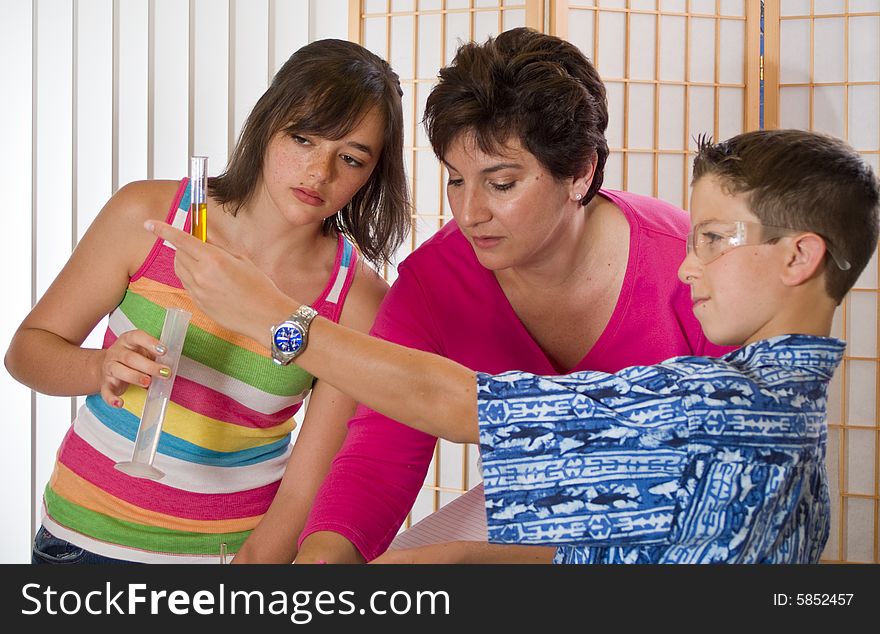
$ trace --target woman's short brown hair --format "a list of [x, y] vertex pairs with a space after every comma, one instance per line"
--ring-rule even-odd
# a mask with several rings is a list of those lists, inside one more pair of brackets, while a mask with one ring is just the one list
[[608, 124], [607, 104], [604, 85], [594, 67], [576, 46], [559, 38], [525, 28], [518, 28], [504, 32], [482, 44], [466, 43], [459, 48], [450, 66], [440, 70], [439, 81], [427, 99], [424, 121], [435, 155], [442, 161], [453, 141], [463, 133], [471, 134], [482, 152], [499, 154], [510, 140], [517, 139], [557, 180], [580, 176], [595, 153], [597, 165], [592, 183], [582, 204], [586, 204], [602, 184], [608, 147], [604, 134]]

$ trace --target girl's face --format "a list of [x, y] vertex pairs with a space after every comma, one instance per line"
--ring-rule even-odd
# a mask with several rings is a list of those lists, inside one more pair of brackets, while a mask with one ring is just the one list
[[383, 148], [385, 120], [375, 107], [367, 112], [356, 126], [340, 139], [332, 139], [305, 133], [280, 131], [271, 139], [266, 152], [263, 170], [263, 189], [276, 208], [289, 221], [298, 225], [320, 221], [334, 214], [346, 205], [355, 194], [368, 180], [380, 157]]
[[444, 160], [449, 175], [447, 194], [453, 215], [482, 265], [490, 270], [496, 271], [512, 267], [525, 267], [538, 264], [553, 253], [557, 238], [566, 230], [568, 221], [582, 208], [574, 196], [586, 193], [589, 181], [582, 178], [559, 180], [544, 168], [533, 154], [523, 148], [518, 140], [511, 141], [503, 154], [487, 154], [481, 151], [470, 135], [462, 134], [451, 144]]

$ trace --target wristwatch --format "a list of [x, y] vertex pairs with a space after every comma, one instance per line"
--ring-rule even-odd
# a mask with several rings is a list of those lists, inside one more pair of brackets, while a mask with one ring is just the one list
[[307, 344], [309, 327], [313, 319], [318, 315], [317, 311], [307, 305], [301, 305], [289, 318], [271, 327], [271, 351], [274, 362], [280, 365], [288, 365], [304, 350]]

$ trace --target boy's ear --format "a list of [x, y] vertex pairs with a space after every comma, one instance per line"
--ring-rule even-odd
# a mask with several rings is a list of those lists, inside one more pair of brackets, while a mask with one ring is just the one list
[[787, 261], [783, 273], [782, 279], [783, 283], [789, 286], [796, 286], [801, 284], [824, 271], [826, 249], [824, 240], [815, 233], [804, 233], [793, 238], [790, 249], [786, 253]]

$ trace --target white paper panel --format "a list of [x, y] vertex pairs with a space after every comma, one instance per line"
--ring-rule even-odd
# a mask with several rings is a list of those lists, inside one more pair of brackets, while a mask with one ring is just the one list
[[690, 23], [690, 42], [689, 49], [690, 71], [689, 81], [700, 82], [715, 82], [715, 20], [703, 18], [691, 18]]
[[719, 114], [719, 122], [718, 139], [726, 139], [743, 132], [744, 112], [744, 97], [743, 90], [738, 88], [725, 88], [723, 87], [718, 89]]
[[849, 498], [846, 504], [847, 510], [846, 514], [847, 532], [846, 559], [852, 562], [872, 562], [874, 557], [873, 536], [874, 530], [875, 502], [856, 498]]
[[364, 40], [363, 43], [364, 47], [385, 60], [389, 57], [387, 49], [387, 20], [383, 17], [378, 18], [368, 18], [364, 20], [363, 25]]
[[878, 277], [877, 270], [878, 266], [877, 261], [878, 255], [876, 250], [871, 259], [859, 277], [855, 285], [856, 288], [861, 288], [878, 289]]
[[783, 20], [780, 25], [780, 40], [782, 44], [780, 47], [779, 78], [780, 83], [805, 83], [810, 81], [810, 20]]
[[[0, 120], [7, 122], [14, 121], [17, 125], [7, 125], [4, 130], [4, 143], [16, 151], [0, 152], [0, 178], [3, 182], [4, 202], [8, 211], [3, 222], [6, 236], [14, 236], [0, 253], [0, 265], [7, 271], [18, 272], [3, 279], [5, 310], [0, 313], [0, 343], [7, 345], [19, 324], [31, 307], [31, 206], [32, 166], [31, 125], [33, 121], [32, 100], [32, 10], [31, 1], [11, 3], [3, 9], [0, 25], [0, 59], [16, 61], [4, 68], [4, 84], [17, 87], [8, 91], [4, 85], [4, 98], [0, 100]], [[0, 447], [0, 480], [15, 485], [5, 487], [1, 497], [5, 517], [13, 519], [4, 523], [4, 539], [0, 541], [0, 563], [28, 563], [32, 533], [32, 503], [30, 486], [31, 430], [31, 393], [26, 387], [14, 381], [7, 372], [0, 372], [0, 393], [3, 397], [5, 419], [4, 441]]]
[[838, 14], [843, 13], [846, 9], [846, 0], [814, 0], [814, 12], [816, 15], [827, 14]]
[[659, 73], [659, 79], [669, 81], [685, 81], [685, 55], [686, 49], [684, 45], [687, 32], [687, 22], [685, 17], [677, 16], [663, 16], [660, 23], [661, 43]]
[[420, 15], [418, 21], [418, 72], [417, 77], [421, 79], [432, 79], [436, 77], [438, 71], [443, 64], [441, 47], [438, 46], [437, 37], [442, 25], [442, 16], [438, 14]]
[[848, 140], [856, 149], [874, 151], [880, 150], [880, 97], [880, 85], [858, 85], [849, 87], [848, 98], [849, 113], [848, 120]]
[[599, 20], [598, 54], [595, 61], [600, 74], [604, 79], [624, 77], [625, 69], [625, 49], [627, 40], [625, 28], [625, 14], [600, 11]]
[[780, 15], [784, 16], [799, 15], [797, 16], [808, 15], [810, 12], [810, 6], [811, 0], [785, 0], [779, 3], [780, 7]]
[[814, 75], [813, 79], [814, 83], [837, 82], [845, 81], [844, 53], [845, 49], [845, 21], [841, 18], [827, 18], [814, 21]]
[[852, 292], [849, 297], [848, 328], [847, 339], [850, 344], [849, 355], [865, 357], [876, 357], [878, 353], [877, 346], [877, 294], [873, 292]]
[[714, 89], [710, 87], [692, 86], [689, 91], [689, 116], [688, 145], [689, 149], [695, 149], [695, 139], [701, 134], [708, 134], [719, 141], [714, 126]]
[[684, 206], [683, 194], [684, 190], [684, 170], [685, 160], [682, 155], [674, 155], [660, 154], [658, 158], [658, 189], [657, 196], [662, 200], [680, 207]]
[[113, 126], [112, 113], [112, 67], [113, 57], [112, 34], [112, 0], [78, 0], [77, 36], [76, 136], [76, 240], [81, 237], [112, 193]]
[[148, 83], [149, 53], [148, 30], [148, 0], [133, 0], [117, 3], [118, 41], [117, 84], [116, 92], [118, 101], [117, 114], [117, 174], [116, 189], [132, 181], [147, 179], [149, 173], [148, 158], [148, 108], [149, 104]]
[[875, 490], [873, 469], [871, 467], [875, 462], [875, 446], [877, 431], [873, 430], [849, 429], [847, 433], [847, 467], [849, 476], [847, 484], [847, 492], [868, 495], [873, 495]]
[[636, 10], [657, 10], [657, 0], [630, 0], [630, 8]]
[[[448, 488], [464, 489], [464, 483], [462, 478], [464, 461], [463, 446], [443, 440], [441, 440], [440, 459], [440, 486]], [[434, 227], [436, 231], [436, 224]]]
[[274, 49], [271, 53], [272, 61], [270, 72], [272, 76], [290, 56], [292, 52], [300, 48], [309, 42], [309, 12], [304, 5], [304, 0], [271, 0], [274, 4], [274, 24], [269, 25], [274, 37]]
[[612, 189], [618, 190], [622, 189], [623, 177], [623, 156], [621, 152], [611, 152], [607, 158], [604, 173], [603, 188]]
[[[474, 40], [478, 42], [483, 42], [489, 37], [499, 34], [499, 26], [500, 14], [496, 11], [487, 11], [485, 12], [477, 12], [474, 16]], [[498, 3], [492, 2], [493, 5]]]
[[447, 15], [446, 26], [446, 56], [446, 63], [450, 63], [454, 56], [459, 45], [470, 40], [470, 18], [468, 14], [464, 13], [453, 13]]
[[627, 142], [627, 148], [649, 149], [654, 147], [654, 123], [655, 119], [654, 106], [654, 94], [655, 88], [653, 84], [634, 84], [629, 84], [629, 102], [630, 106], [627, 116], [628, 121]]
[[[849, 82], [880, 82], [880, 39], [880, 15], [871, 16], [855, 17], [849, 19]], [[880, 2], [876, 3], [875, 11], [880, 11]]]
[[836, 560], [840, 559], [838, 535], [840, 506], [839, 489], [839, 444], [840, 430], [832, 427], [828, 432], [828, 438], [826, 458], [826, 470], [828, 478], [829, 493], [831, 504], [831, 528], [828, 541], [822, 555], [822, 560]]
[[809, 108], [810, 104], [809, 89], [805, 87], [781, 87], [779, 95], [779, 109], [780, 127], [785, 128], [792, 128], [809, 129]]
[[609, 123], [606, 132], [606, 137], [609, 147], [614, 148], [620, 148], [624, 146], [623, 129], [623, 123], [625, 114], [624, 103], [624, 96], [625, 84], [618, 82], [612, 82], [610, 81], [605, 83], [606, 95], [608, 106]]
[[703, 14], [715, 14], [716, 10], [716, 4], [715, 0], [690, 0], [690, 9], [692, 13]]
[[180, 3], [173, 0], [154, 0], [154, 36], [150, 44], [154, 61], [153, 76], [153, 103], [152, 134], [153, 154], [152, 177], [162, 179], [178, 179], [188, 173], [189, 159], [188, 137], [189, 117], [189, 79], [188, 12], [182, 11]]
[[405, 15], [391, 17], [391, 57], [389, 61], [394, 69], [402, 79], [414, 77], [414, 69], [412, 52], [414, 42], [413, 37], [414, 17]]
[[235, 95], [233, 117], [233, 136], [231, 144], [237, 140], [244, 122], [256, 102], [268, 87], [269, 55], [267, 44], [268, 24], [268, 0], [230, 0], [234, 5], [234, 35], [235, 39], [233, 44], [234, 74], [233, 90]]
[[649, 153], [631, 153], [628, 155], [627, 184], [627, 191], [638, 194], [649, 196], [653, 195], [654, 172], [653, 163], [653, 154]]
[[813, 126], [815, 130], [843, 138], [845, 134], [844, 115], [844, 99], [845, 89], [841, 86], [815, 86], [813, 94]]
[[745, 54], [745, 22], [740, 20], [727, 20], [720, 20], [719, 37], [719, 49], [720, 53], [718, 82], [740, 84], [744, 82]]
[[568, 24], [568, 40], [577, 46], [588, 58], [592, 60], [594, 56], [594, 12], [592, 11], [571, 9], [569, 13]]
[[502, 16], [503, 24], [503, 30], [508, 30], [513, 28], [525, 26], [526, 20], [525, 10], [513, 9], [505, 11]]
[[[847, 374], [848, 386], [846, 394], [847, 404], [847, 417], [846, 424], [851, 425], [863, 426], [872, 425], [876, 415], [875, 407], [876, 397], [876, 369], [877, 364], [873, 361], [852, 360], [848, 362], [848, 370]], [[851, 340], [848, 354], [855, 354]]]
[[[414, 131], [413, 121], [415, 116], [413, 111], [414, 105], [414, 92], [415, 86], [412, 81], [408, 81], [404, 78], [401, 78], [401, 87], [403, 92], [402, 101], [402, 110], [404, 125], [404, 146], [409, 147], [413, 145]], [[407, 170], [407, 175], [412, 174], [412, 170]]]
[[194, 112], [192, 117], [193, 133], [193, 144], [190, 155], [208, 156], [208, 172], [212, 177], [222, 172], [232, 148], [228, 146], [229, 106], [229, 46], [228, 42], [229, 22], [228, 0], [197, 0], [195, 4], [194, 39], [193, 45], [194, 63], [192, 82]]
[[[655, 65], [657, 17], [653, 15], [641, 14], [632, 14], [630, 20], [630, 38], [631, 46], [629, 77], [636, 79], [643, 79], [654, 80], [656, 75]], [[633, 54], [635, 49], [638, 54]]]
[[685, 149], [684, 134], [685, 92], [684, 86], [676, 85], [659, 85], [659, 118], [662, 123], [659, 127], [658, 133], [659, 149]]
[[745, 3], [749, 0], [721, 0], [720, 5], [720, 14], [724, 16], [745, 16]]
[[415, 179], [416, 183], [414, 201], [416, 205], [417, 213], [435, 216], [439, 216], [441, 212], [440, 207], [440, 167], [431, 150], [417, 150], [416, 169]]
[[[73, 32], [73, 5], [65, 0], [40, 0], [36, 6], [36, 98], [35, 195], [34, 206], [36, 213], [36, 297], [41, 297], [64, 265], [71, 251], [74, 230], [72, 226], [73, 164], [73, 131], [71, 111], [73, 106], [73, 69], [71, 63], [59, 63], [59, 59], [72, 60]], [[41, 490], [49, 478], [53, 464], [51, 458], [71, 422], [72, 399], [36, 394], [34, 412], [36, 423], [36, 450], [39, 458], [35, 467], [35, 481]]]

